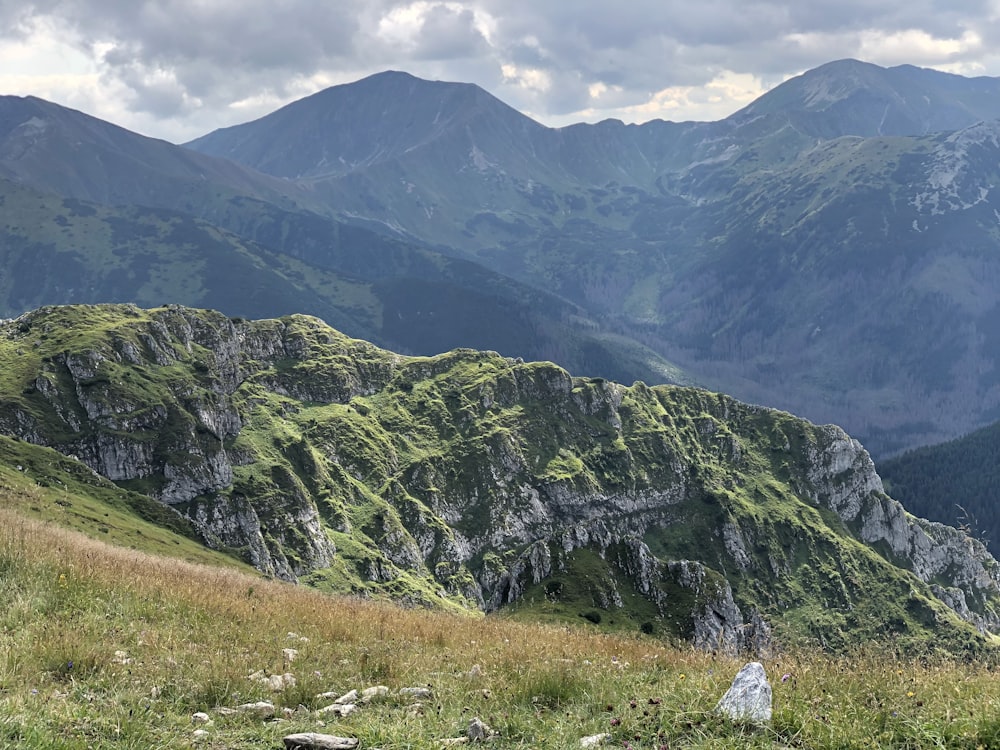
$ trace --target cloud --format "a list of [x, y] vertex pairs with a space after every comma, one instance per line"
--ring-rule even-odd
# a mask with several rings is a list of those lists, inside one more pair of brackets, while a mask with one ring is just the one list
[[309, 0], [0, 0], [0, 84], [10, 93], [33, 93], [78, 107], [131, 128], [181, 141], [218, 127], [249, 119], [324, 86], [344, 83], [384, 69], [406, 70], [421, 77], [476, 82], [517, 108], [551, 124], [613, 116], [633, 122], [658, 116], [674, 119], [717, 119], [739, 108], [768, 87], [832, 59], [854, 57], [885, 65], [908, 63], [961, 72], [1000, 75], [1000, 10], [993, 0], [698, 0], [631, 0], [612, 4], [602, 0], [342, 0], [324, 3]]

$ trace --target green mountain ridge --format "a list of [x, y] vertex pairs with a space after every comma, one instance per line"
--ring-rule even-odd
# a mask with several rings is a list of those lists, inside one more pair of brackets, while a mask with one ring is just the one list
[[350, 338], [309, 316], [253, 321], [175, 306], [150, 310], [121, 306], [47, 307], [0, 324], [0, 433], [72, 456], [124, 489], [155, 498], [215, 549], [231, 552], [266, 573], [328, 589], [430, 606], [492, 611], [504, 607], [521, 616], [599, 620], [734, 653], [802, 641], [835, 650], [869, 637], [889, 638], [899, 649], [973, 651], [988, 647], [1000, 625], [999, 568], [983, 547], [955, 529], [914, 519], [887, 496], [865, 450], [840, 430], [701, 390], [573, 377], [550, 362], [531, 363], [464, 348], [433, 357], [405, 357]]

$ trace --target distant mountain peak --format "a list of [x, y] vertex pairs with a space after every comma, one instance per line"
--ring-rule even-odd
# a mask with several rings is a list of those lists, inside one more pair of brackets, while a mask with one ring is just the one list
[[785, 81], [731, 117], [737, 121], [763, 116], [774, 116], [795, 120], [798, 130], [827, 139], [839, 135], [877, 136], [886, 135], [920, 135], [963, 128], [976, 120], [995, 116], [995, 107], [986, 99], [995, 94], [995, 79], [974, 79], [909, 65], [887, 68], [854, 59], [842, 59], [825, 64]]
[[436, 139], [448, 131], [461, 130], [471, 121], [481, 117], [493, 123], [542, 127], [475, 84], [431, 81], [398, 71], [384, 71], [352, 83], [336, 85], [289, 104], [253, 122], [216, 131], [184, 145], [195, 150], [222, 155], [266, 173], [286, 178], [314, 178], [347, 173], [395, 158]]

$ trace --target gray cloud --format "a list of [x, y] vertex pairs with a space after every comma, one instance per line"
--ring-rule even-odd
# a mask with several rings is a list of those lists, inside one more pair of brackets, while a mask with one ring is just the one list
[[[832, 59], [863, 56], [880, 64], [952, 65], [971, 73], [1000, 75], [1000, 56], [992, 53], [1000, 34], [989, 0], [698, 0], [657, 0], [546, 2], [535, 0], [231, 0], [43, 0], [25, 2], [0, 1], [0, 47], [40, 34], [52, 35], [90, 57], [108, 91], [117, 92], [116, 112], [130, 121], [177, 140], [200, 134], [193, 128], [221, 126], [262, 114], [273, 106], [327, 84], [345, 82], [391, 67], [422, 76], [479, 83], [516, 107], [553, 121], [592, 109], [606, 116], [648, 103], [658, 91], [704, 86], [728, 74], [747, 74], [764, 87]], [[691, 92], [689, 104], [728, 96], [714, 88], [712, 94]], [[730, 112], [746, 102], [733, 100]]]

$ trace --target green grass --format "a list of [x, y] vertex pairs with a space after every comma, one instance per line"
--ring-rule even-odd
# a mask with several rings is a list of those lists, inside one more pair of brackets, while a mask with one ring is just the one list
[[[228, 570], [194, 565], [111, 546], [2, 510], [0, 516], [0, 743], [23, 748], [188, 748], [195, 744], [192, 714], [203, 710], [213, 718], [199, 747], [239, 750], [279, 747], [284, 734], [315, 731], [360, 738], [363, 747], [432, 748], [463, 734], [472, 716], [482, 717], [498, 734], [491, 746], [502, 748], [575, 748], [583, 736], [607, 732], [611, 748], [810, 748], [816, 750], [862, 748], [990, 748], [1000, 743], [1000, 683], [995, 664], [941, 660], [908, 663], [874, 647], [835, 659], [808, 652], [789, 652], [764, 660], [774, 691], [774, 720], [760, 728], [719, 719], [712, 710], [743, 661], [671, 647], [653, 637], [597, 635], [585, 626], [524, 624], [505, 617], [476, 618], [337, 597]], [[313, 712], [328, 702], [316, 697], [320, 692], [342, 692], [384, 683], [394, 694], [343, 719], [323, 718]], [[220, 713], [217, 709], [257, 700], [273, 701], [281, 721]], [[297, 684], [277, 694], [248, 676], [258, 671], [294, 674]], [[418, 707], [394, 692], [410, 686], [430, 686], [435, 696]], [[291, 662], [282, 651], [287, 647], [299, 651]]]

